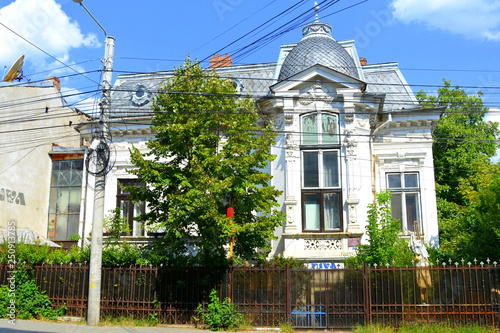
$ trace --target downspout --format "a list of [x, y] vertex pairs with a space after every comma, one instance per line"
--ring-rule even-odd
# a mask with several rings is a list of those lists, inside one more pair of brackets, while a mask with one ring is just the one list
[[372, 131], [370, 138], [370, 146], [369, 144], [371, 162], [372, 166], [372, 189], [373, 199], [375, 199], [376, 190], [376, 166], [375, 159], [373, 153], [373, 143], [376, 133], [387, 126], [391, 121], [392, 123], [392, 114], [388, 112], [388, 119], [383, 123]]
[[[79, 242], [80, 242], [79, 246], [83, 249], [85, 245], [85, 236], [86, 214], [86, 201], [88, 189], [88, 173], [87, 171], [85, 162], [83, 164], [84, 165], [83, 170], [85, 177], [84, 176], [84, 181], [82, 185], [84, 186], [83, 195], [81, 198], [81, 206], [80, 204], [81, 213], [82, 229]], [[85, 149], [84, 160], [85, 161], [86, 160], [87, 154], [88, 149]]]

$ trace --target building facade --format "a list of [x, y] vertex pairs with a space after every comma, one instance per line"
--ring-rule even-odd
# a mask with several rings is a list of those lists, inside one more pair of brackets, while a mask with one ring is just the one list
[[68, 239], [72, 233], [78, 234], [80, 227], [80, 215], [82, 200], [82, 190], [85, 185], [83, 174], [84, 149], [81, 148], [80, 135], [74, 130], [74, 126], [90, 118], [69, 107], [61, 95], [59, 79], [49, 77], [44, 83], [21, 83], [1, 82], [0, 87], [0, 134], [0, 229], [14, 226], [19, 229], [26, 228], [43, 237], [47, 237], [55, 241]]
[[[393, 193], [392, 203], [393, 215], [401, 221], [401, 232], [404, 236], [417, 229], [428, 244], [438, 245], [438, 230], [432, 149], [432, 132], [443, 110], [421, 108], [396, 63], [366, 65], [366, 60], [358, 56], [354, 41], [336, 41], [331, 35], [332, 27], [317, 20], [303, 28], [303, 38], [299, 43], [282, 45], [276, 63], [269, 63], [233, 66], [229, 55], [215, 58], [210, 62], [219, 75], [232, 79], [239, 93], [252, 95], [262, 113], [273, 119], [278, 135], [276, 143], [271, 149], [277, 157], [266, 170], [273, 175], [273, 185], [284, 192], [279, 199], [281, 208], [286, 214], [286, 224], [276, 230], [277, 241], [273, 241], [271, 256], [278, 255], [306, 260], [312, 263], [335, 263], [352, 254], [360, 242], [366, 241], [364, 236], [367, 217], [367, 208], [378, 191], [388, 190]], [[130, 222], [132, 240], [140, 241], [155, 231], [154, 226], [142, 226], [132, 219], [147, 208], [147, 203], [133, 203], [121, 189], [120, 184], [134, 184], [134, 178], [127, 171], [134, 167], [130, 162], [129, 149], [132, 145], [146, 152], [146, 142], [155, 136], [150, 130], [151, 104], [157, 91], [172, 76], [173, 71], [119, 76], [113, 88], [110, 121], [114, 164], [107, 178], [105, 193], [105, 212], [119, 206]], [[90, 232], [93, 193], [90, 189], [87, 194], [85, 234]], [[83, 123], [78, 127], [84, 138], [90, 141], [92, 133], [90, 123]]]

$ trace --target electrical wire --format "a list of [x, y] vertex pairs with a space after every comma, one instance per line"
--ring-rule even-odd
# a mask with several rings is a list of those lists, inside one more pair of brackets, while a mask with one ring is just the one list
[[69, 65], [66, 64], [52, 55], [42, 49], [30, 41], [13, 30], [4, 24], [4, 23], [0, 22], [0, 26], [1, 25], [8, 30], [29, 44], [48, 56], [61, 64], [66, 68], [68, 68], [71, 70], [93, 82], [99, 85], [99, 83], [95, 81], [83, 74], [79, 72]]

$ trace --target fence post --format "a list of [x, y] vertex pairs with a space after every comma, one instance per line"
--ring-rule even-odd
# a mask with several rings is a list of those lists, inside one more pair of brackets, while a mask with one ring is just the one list
[[372, 323], [371, 312], [371, 302], [370, 281], [370, 269], [368, 265], [364, 263], [362, 272], [363, 276], [363, 296], [364, 308], [365, 320], [365, 324], [370, 324]]
[[285, 300], [286, 318], [286, 322], [291, 324], [291, 275], [290, 268], [289, 264], [287, 264], [285, 270], [285, 282], [286, 280], [285, 288], [286, 286], [285, 295]]
[[228, 279], [229, 277], [228, 292], [227, 290], [229, 297], [232, 303], [234, 300], [234, 284], [233, 286], [234, 270], [233, 265], [230, 265], [229, 268], [229, 274]]
[[[491, 266], [488, 265], [487, 269], [488, 273], [488, 283], [490, 292], [489, 295], [489, 308], [492, 314], [492, 327], [496, 327], [495, 318], [495, 306], [494, 306], [496, 295], [494, 295], [494, 290], [497, 290], [492, 278], [492, 271]], [[489, 260], [488, 263], [489, 265]]]

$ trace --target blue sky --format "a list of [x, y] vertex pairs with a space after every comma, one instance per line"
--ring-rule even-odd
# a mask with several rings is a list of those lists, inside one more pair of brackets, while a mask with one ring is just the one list
[[[453, 84], [463, 86], [471, 94], [481, 89], [485, 94], [484, 99], [488, 107], [500, 107], [500, 0], [340, 0], [329, 7], [322, 6], [319, 19], [332, 25], [334, 38], [338, 40], [356, 40], [359, 56], [368, 58], [368, 64], [397, 61], [414, 92], [423, 89], [432, 94], [442, 83], [442, 78], [452, 79]], [[306, 12], [314, 3], [310, 0], [209, 0], [177, 1], [144, 0], [140, 1], [114, 0], [84, 0], [84, 4], [111, 36], [116, 38], [114, 69], [116, 73], [170, 70], [181, 63], [188, 54], [197, 59], [203, 59], [217, 52], [235, 54], [237, 50], [252, 43], [262, 47], [244, 56], [236, 57], [235, 64], [276, 62], [280, 44], [299, 42], [301, 38], [301, 27], [311, 19], [264, 45], [259, 43], [265, 35], [275, 32], [279, 27]], [[99, 70], [104, 52], [104, 34], [80, 6], [71, 0], [0, 0], [0, 62], [0, 66], [8, 68], [22, 53], [26, 56], [24, 73], [32, 82], [51, 75], [62, 77], [62, 85], [70, 103], [89, 101], [98, 96]], [[277, 15], [279, 19], [229, 46], [225, 47]], [[278, 15], [295, 4], [295, 9], [285, 15]], [[87, 76], [73, 75], [77, 72], [90, 72]], [[65, 67], [47, 53], [73, 68]], [[46, 52], [44, 53], [23, 39], [19, 35]]]

